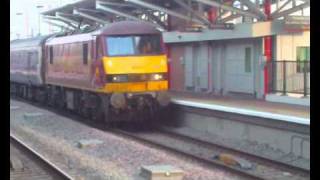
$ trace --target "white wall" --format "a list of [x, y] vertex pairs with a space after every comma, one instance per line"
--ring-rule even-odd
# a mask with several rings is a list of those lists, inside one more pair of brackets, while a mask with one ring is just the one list
[[305, 31], [301, 33], [289, 34], [281, 34], [276, 36], [276, 43], [277, 49], [276, 56], [276, 60], [296, 60], [296, 48], [299, 46], [310, 46], [310, 31]]

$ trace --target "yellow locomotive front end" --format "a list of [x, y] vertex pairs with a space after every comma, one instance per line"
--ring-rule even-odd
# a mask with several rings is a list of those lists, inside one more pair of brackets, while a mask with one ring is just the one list
[[108, 57], [103, 57], [103, 65], [106, 72], [106, 83], [104, 88], [106, 92], [110, 93], [119, 92], [136, 92], [159, 91], [168, 90], [167, 65], [167, 60], [166, 55], [154, 55], [152, 56], [148, 55], [143, 56], [130, 56]]
[[103, 51], [102, 64], [105, 75], [105, 81], [104, 86], [99, 90], [111, 95], [110, 102], [113, 107], [119, 109], [126, 109], [131, 107], [144, 106], [152, 104], [154, 103], [150, 101], [155, 101], [162, 106], [166, 106], [169, 102], [169, 98], [166, 93], [168, 89], [168, 74], [167, 60], [161, 34], [141, 34], [137, 35], [115, 35], [103, 37]]

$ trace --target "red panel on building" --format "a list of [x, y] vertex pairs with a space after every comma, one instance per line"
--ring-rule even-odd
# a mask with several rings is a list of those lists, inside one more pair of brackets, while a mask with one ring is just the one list
[[170, 90], [177, 91], [184, 91], [184, 86], [185, 76], [184, 67], [182, 61], [184, 57], [184, 46], [180, 45], [170, 45], [171, 55], [170, 70]]

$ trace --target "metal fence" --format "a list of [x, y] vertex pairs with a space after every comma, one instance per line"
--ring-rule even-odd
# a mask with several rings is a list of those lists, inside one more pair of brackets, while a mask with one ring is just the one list
[[310, 95], [310, 65], [309, 61], [301, 61], [303, 62], [295, 61], [272, 61], [267, 63], [267, 67], [269, 72], [269, 89], [268, 91], [272, 93], [279, 92], [280, 92], [285, 95], [285, 94], [289, 93], [302, 94], [305, 96]]

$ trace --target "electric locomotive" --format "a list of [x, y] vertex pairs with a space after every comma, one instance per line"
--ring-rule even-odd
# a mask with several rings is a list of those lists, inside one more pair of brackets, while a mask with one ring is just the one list
[[[145, 22], [127, 21], [113, 23], [91, 33], [77, 34], [65, 36], [54, 36], [44, 39], [43, 43], [39, 43], [39, 49], [43, 49], [44, 53], [38, 55], [39, 62], [36, 66], [40, 69], [38, 73], [42, 80], [41, 85], [34, 86], [27, 81], [17, 82], [12, 79], [11, 85], [20, 87], [25, 85], [26, 90], [33, 99], [37, 98], [50, 105], [71, 110], [96, 120], [104, 119], [107, 123], [128, 121], [131, 122], [143, 121], [146, 117], [150, 120], [161, 108], [166, 106], [169, 102], [169, 98], [166, 92], [168, 88], [167, 61], [164, 44], [162, 40], [161, 32], [156, 27]], [[19, 60], [25, 62], [27, 67], [30, 58], [26, 56], [21, 56]], [[11, 54], [15, 54], [18, 52], [12, 48]], [[10, 73], [16, 70], [10, 66]], [[13, 46], [19, 42], [12, 42]], [[13, 61], [10, 57], [10, 65]]]

